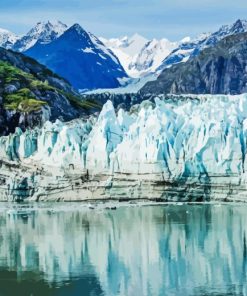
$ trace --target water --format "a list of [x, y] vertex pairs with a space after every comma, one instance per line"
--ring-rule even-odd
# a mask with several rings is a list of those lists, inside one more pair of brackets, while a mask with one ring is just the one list
[[207, 205], [168, 205], [120, 207], [116, 209], [104, 209], [101, 205], [92, 210], [81, 204], [48, 204], [18, 205], [0, 204], [0, 296], [43, 296], [56, 295], [60, 296], [91, 295], [122, 295], [126, 296], [163, 295], [247, 295], [246, 273], [247, 261], [247, 205], [241, 204]]

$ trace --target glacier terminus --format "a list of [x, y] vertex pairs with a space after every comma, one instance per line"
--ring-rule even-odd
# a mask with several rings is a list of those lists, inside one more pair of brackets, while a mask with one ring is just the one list
[[107, 101], [98, 117], [94, 115], [87, 119], [77, 119], [65, 124], [58, 120], [54, 123], [48, 122], [41, 128], [30, 129], [24, 132], [17, 128], [14, 134], [0, 138], [1, 167], [0, 178], [1, 185], [0, 200], [102, 200], [111, 198], [118, 200], [145, 199], [167, 201], [198, 201], [214, 199], [229, 200], [237, 199], [244, 200], [247, 187], [246, 163], [247, 135], [247, 94], [233, 96], [223, 95], [205, 95], [173, 96], [159, 95], [153, 100], [145, 100], [141, 104], [132, 106], [129, 112], [120, 109], [116, 111], [111, 101]]

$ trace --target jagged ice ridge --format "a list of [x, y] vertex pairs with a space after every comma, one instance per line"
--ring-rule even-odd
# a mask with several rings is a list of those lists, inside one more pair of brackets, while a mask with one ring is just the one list
[[189, 98], [163, 100], [157, 97], [154, 104], [146, 100], [139, 106], [138, 111], [131, 114], [120, 109], [117, 115], [110, 100], [106, 103], [96, 122], [92, 119], [88, 122], [77, 120], [67, 125], [57, 120], [54, 124], [47, 122], [42, 129], [29, 130], [24, 133], [18, 128], [15, 134], [0, 139], [0, 154], [2, 159], [15, 160], [20, 160], [24, 163], [41, 162], [44, 167], [50, 165], [65, 168], [72, 165], [79, 169], [87, 169], [94, 172], [145, 174], [164, 174], [167, 178], [177, 180], [182, 177], [210, 177], [210, 175], [236, 175], [240, 177], [245, 173], [247, 164], [245, 159], [247, 138], [247, 94], [236, 96], [201, 96]]

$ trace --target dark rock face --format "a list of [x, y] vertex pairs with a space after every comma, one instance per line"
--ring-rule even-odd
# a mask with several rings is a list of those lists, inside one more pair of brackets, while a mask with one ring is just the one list
[[183, 94], [238, 94], [247, 92], [247, 33], [241, 33], [239, 34], [231, 35], [222, 40], [213, 47], [205, 49], [196, 57], [192, 58], [187, 62], [174, 65], [170, 68], [165, 69], [155, 81], [149, 82], [139, 91], [143, 93], [162, 94], [160, 93]]
[[60, 77], [54, 73], [46, 67], [40, 64], [35, 60], [20, 53], [15, 52], [11, 50], [7, 50], [3, 48], [0, 48], [0, 61], [6, 62], [15, 67], [16, 67], [21, 70], [32, 75], [37, 79], [41, 81], [45, 81], [47, 80], [50, 85], [64, 91], [72, 93], [77, 94], [75, 90], [73, 90], [72, 86], [64, 79]]
[[76, 93], [68, 82], [34, 60], [23, 55], [6, 49], [0, 48], [0, 135], [6, 135], [15, 131], [16, 126], [24, 129], [42, 125], [45, 121], [49, 120], [54, 121], [58, 119], [66, 121], [82, 116], [89, 112], [90, 105], [85, 109], [78, 93]]
[[7, 135], [11, 133], [14, 133], [17, 127], [19, 127], [23, 130], [26, 130], [28, 128], [41, 127], [45, 122], [46, 121], [50, 119], [49, 117], [50, 115], [50, 111], [48, 107], [44, 107], [43, 109], [29, 113], [24, 113], [17, 111], [9, 111], [4, 109], [2, 104], [1, 106], [0, 104], [0, 136], [5, 135]]

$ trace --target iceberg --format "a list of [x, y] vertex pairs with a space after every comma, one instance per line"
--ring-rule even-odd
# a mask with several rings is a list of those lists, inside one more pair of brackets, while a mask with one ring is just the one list
[[[152, 101], [143, 101], [140, 105], [132, 107], [129, 112], [120, 109], [117, 114], [111, 101], [106, 102], [98, 118], [92, 117], [88, 120], [80, 119], [68, 123], [64, 123], [57, 120], [54, 124], [48, 121], [43, 127], [23, 132], [18, 128], [14, 134], [0, 138], [0, 159], [5, 163], [5, 170], [2, 169], [1, 178], [9, 180], [16, 190], [25, 183], [35, 192], [26, 198], [37, 198], [35, 191], [49, 199], [50, 188], [56, 189], [63, 200], [67, 198], [60, 181], [63, 180], [64, 188], [70, 187], [79, 199], [100, 198], [120, 198], [121, 194], [125, 198], [152, 198], [177, 200], [181, 199], [207, 199], [213, 195], [222, 198], [231, 198], [233, 193], [240, 188], [245, 190], [247, 162], [245, 157], [247, 148], [247, 94], [237, 96], [215, 95], [157, 97]], [[8, 173], [12, 163], [18, 164], [19, 171], [25, 171], [24, 177], [17, 171], [19, 183], [13, 173]], [[4, 197], [8, 198], [9, 194], [5, 192]], [[175, 193], [169, 196], [168, 191]]]

